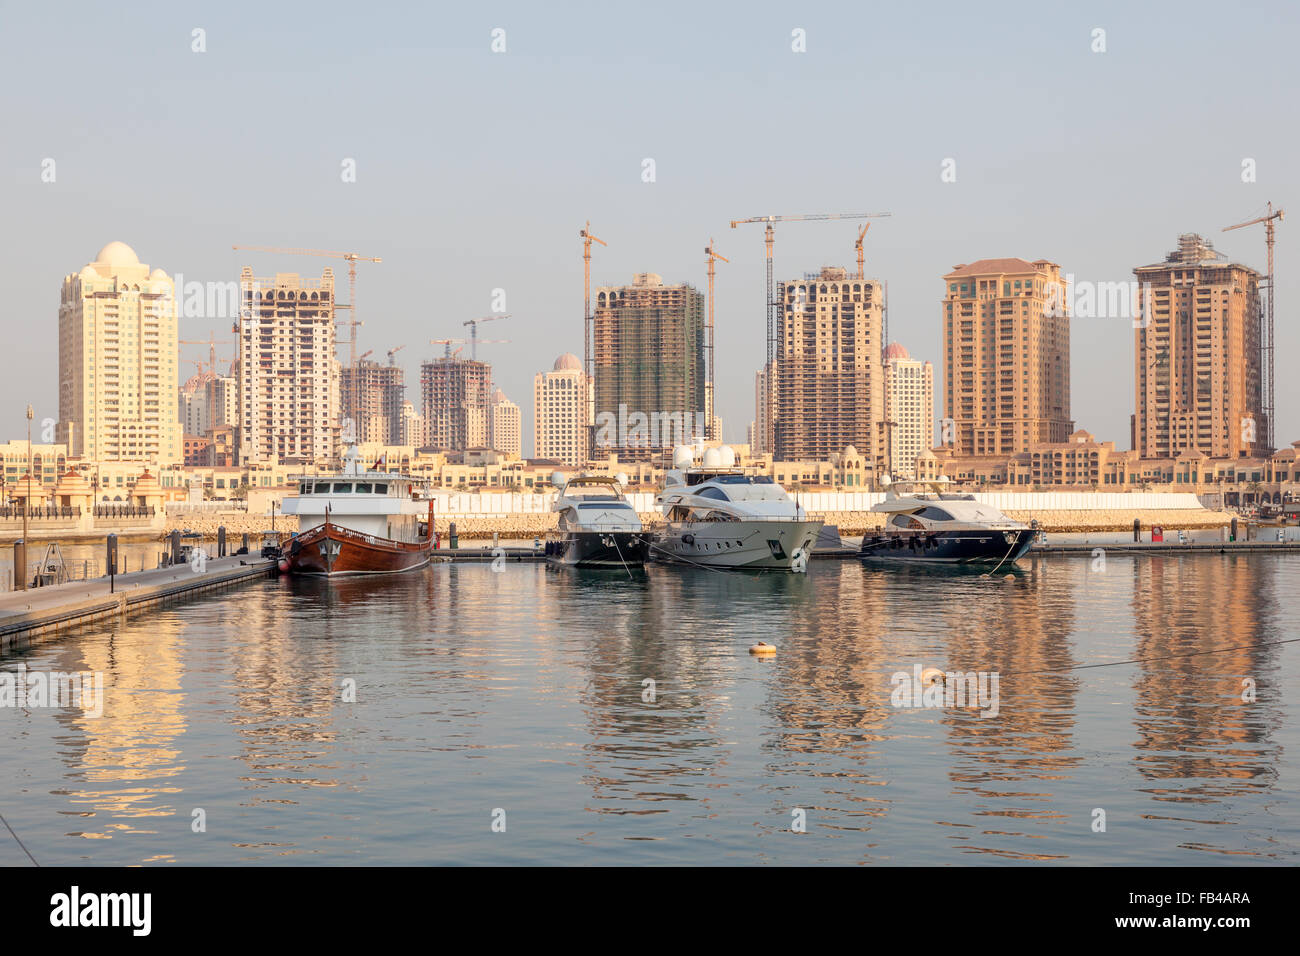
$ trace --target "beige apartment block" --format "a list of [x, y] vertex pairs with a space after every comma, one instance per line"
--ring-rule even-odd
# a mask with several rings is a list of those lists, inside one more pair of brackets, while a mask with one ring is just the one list
[[498, 388], [493, 391], [491, 403], [488, 409], [488, 447], [511, 457], [518, 458], [521, 454], [521, 414], [519, 406], [508, 399], [503, 391]]
[[944, 277], [946, 292], [941, 308], [944, 350], [944, 418], [939, 441], [960, 455], [1005, 455], [1024, 451], [1037, 442], [1064, 442], [1073, 430], [1070, 408], [1070, 336], [1066, 289], [1059, 265], [1043, 259], [997, 258], [957, 266]]
[[115, 240], [102, 248], [94, 261], [63, 280], [59, 311], [59, 418], [55, 433], [57, 442], [68, 445], [70, 456], [107, 461], [143, 461], [161, 464], [179, 463], [183, 458], [182, 427], [178, 412], [178, 332], [173, 280], [160, 268], [150, 270], [127, 244]]
[[295, 274], [277, 274], [272, 278], [257, 278], [247, 266], [241, 270], [241, 313], [238, 329], [239, 454], [241, 462], [330, 462], [339, 456], [340, 408], [339, 368], [335, 353], [335, 309], [333, 269], [325, 268], [320, 279], [307, 279]]
[[1159, 263], [1133, 269], [1139, 283], [1140, 319], [1135, 334], [1135, 406], [1133, 446], [1143, 458], [1177, 458], [1182, 452], [1197, 451], [1214, 458], [1265, 456], [1272, 450], [1264, 447], [1267, 430], [1262, 416], [1259, 272], [1228, 259], [1197, 234], [1179, 236], [1179, 248]]
[[557, 357], [550, 371], [539, 372], [534, 379], [534, 458], [558, 461], [576, 467], [587, 459], [586, 413], [591, 390], [584, 375], [580, 359], [570, 352]]
[[[884, 427], [885, 418], [884, 373], [881, 362], [882, 308], [881, 283], [852, 277], [843, 268], [825, 267], [818, 273], [778, 284], [778, 316], [772, 430], [775, 459], [785, 461], [827, 461], [850, 445], [860, 449], [869, 462], [880, 463], [885, 452]], [[756, 388], [761, 399], [762, 378]]]
[[932, 447], [934, 435], [934, 406], [933, 367], [931, 363], [912, 359], [904, 346], [892, 342], [885, 350], [885, 399], [888, 452], [885, 464], [886, 472], [896, 477], [916, 478], [915, 464], [918, 456]]

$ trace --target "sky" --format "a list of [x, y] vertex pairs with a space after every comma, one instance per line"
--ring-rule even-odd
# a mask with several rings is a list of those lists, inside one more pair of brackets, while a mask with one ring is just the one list
[[[763, 227], [728, 223], [752, 216], [889, 211], [866, 235], [867, 275], [889, 282], [890, 338], [936, 364], [936, 417], [941, 414], [940, 307], [946, 271], [984, 257], [1050, 258], [1080, 282], [1131, 281], [1133, 267], [1162, 260], [1184, 232], [1200, 232], [1231, 258], [1264, 270], [1264, 228], [1219, 231], [1274, 206], [1293, 207], [1300, 136], [1292, 114], [1299, 89], [1300, 6], [1283, 3], [630, 3], [24, 3], [0, 1], [0, 254], [6, 291], [0, 322], [0, 440], [24, 436], [24, 406], [56, 419], [59, 286], [113, 239], [131, 244], [144, 262], [195, 282], [232, 282], [240, 270], [346, 275], [346, 262], [231, 250], [234, 244], [341, 250], [384, 259], [358, 265], [359, 350], [395, 348], [418, 406], [418, 362], [441, 352], [429, 339], [465, 336], [462, 321], [493, 312], [495, 290], [504, 290], [509, 318], [484, 327], [496, 381], [523, 411], [525, 454], [532, 451], [532, 378], [566, 350], [582, 355], [582, 224], [609, 244], [593, 251], [592, 286], [626, 284], [640, 271], [705, 288], [708, 239], [731, 262], [718, 264], [715, 299], [717, 403], [726, 439], [741, 442], [754, 415], [754, 375], [765, 359]], [[1074, 317], [1071, 330], [1071, 417], [1099, 438], [1128, 449], [1134, 396], [1133, 331], [1128, 318]], [[1287, 374], [1299, 350], [1300, 224], [1281, 223], [1277, 241], [1277, 445], [1300, 439], [1300, 378]], [[854, 268], [855, 222], [793, 222], [776, 226], [776, 279], [797, 278], [826, 264]], [[229, 338], [229, 318], [182, 318], [182, 339]], [[206, 347], [182, 346], [182, 359], [206, 359]]]

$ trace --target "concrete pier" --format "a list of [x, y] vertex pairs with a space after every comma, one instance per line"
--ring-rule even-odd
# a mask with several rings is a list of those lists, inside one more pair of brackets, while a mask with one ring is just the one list
[[102, 618], [119, 617], [150, 607], [213, 589], [223, 588], [275, 572], [276, 562], [251, 554], [208, 559], [202, 571], [197, 571], [188, 564], [159, 569], [116, 575], [111, 593], [108, 577], [0, 594], [0, 649], [7, 649], [16, 641], [42, 633], [76, 627]]

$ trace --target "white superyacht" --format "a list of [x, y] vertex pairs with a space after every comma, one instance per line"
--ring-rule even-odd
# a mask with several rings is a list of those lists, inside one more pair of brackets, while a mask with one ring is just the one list
[[666, 522], [654, 541], [653, 556], [659, 560], [717, 568], [803, 572], [824, 520], [811, 516], [769, 476], [747, 474], [735, 465], [735, 454], [728, 445], [705, 450], [700, 467], [694, 467], [694, 453], [688, 445], [674, 450], [674, 469], [667, 474], [663, 490], [656, 496], [656, 505], [662, 509]]

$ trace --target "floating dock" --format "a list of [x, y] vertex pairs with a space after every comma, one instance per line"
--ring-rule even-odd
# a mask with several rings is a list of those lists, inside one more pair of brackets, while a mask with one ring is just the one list
[[213, 589], [225, 588], [258, 577], [276, 573], [276, 562], [251, 554], [208, 559], [201, 572], [186, 563], [166, 568], [117, 575], [112, 583], [105, 577], [0, 594], [0, 649], [8, 649], [14, 642], [42, 633], [77, 627], [100, 619], [125, 616], [136, 611]]
[[1026, 555], [1043, 554], [1089, 554], [1098, 549], [1111, 553], [1166, 555], [1186, 553], [1271, 553], [1288, 552], [1300, 554], [1300, 541], [1268, 541], [1196, 542], [1180, 543], [1176, 541], [1160, 542], [1069, 542], [1054, 544], [1049, 541], [1048, 545], [1035, 544]]

